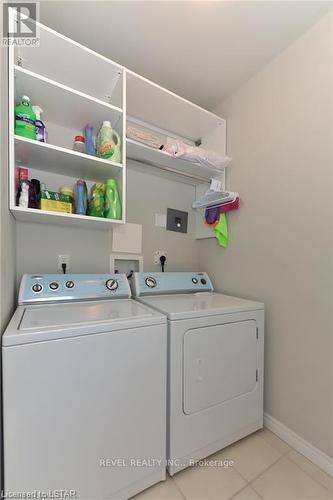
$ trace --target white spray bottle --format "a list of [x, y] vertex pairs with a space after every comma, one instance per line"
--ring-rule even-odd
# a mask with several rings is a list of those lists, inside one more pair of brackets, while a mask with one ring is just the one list
[[36, 116], [35, 127], [36, 125], [36, 140], [42, 142], [47, 142], [47, 133], [45, 125], [41, 119], [41, 115], [43, 111], [39, 106], [35, 105], [32, 108]]

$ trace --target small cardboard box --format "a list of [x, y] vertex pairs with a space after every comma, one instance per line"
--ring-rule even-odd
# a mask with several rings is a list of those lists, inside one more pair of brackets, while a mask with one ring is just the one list
[[40, 208], [41, 210], [67, 213], [72, 213], [72, 204], [67, 202], [59, 201], [48, 199], [42, 198], [40, 201]]

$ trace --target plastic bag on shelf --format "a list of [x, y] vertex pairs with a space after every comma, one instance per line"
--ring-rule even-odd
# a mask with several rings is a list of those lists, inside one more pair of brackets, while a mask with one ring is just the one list
[[220, 155], [216, 153], [197, 146], [190, 146], [181, 141], [172, 141], [167, 144], [163, 147], [163, 151], [164, 151], [176, 158], [180, 158], [194, 163], [198, 163], [204, 166], [217, 169], [223, 169], [231, 162], [231, 158], [227, 156]]

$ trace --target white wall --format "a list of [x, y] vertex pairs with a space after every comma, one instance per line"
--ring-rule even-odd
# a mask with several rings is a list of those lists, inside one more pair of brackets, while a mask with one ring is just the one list
[[[1, 116], [0, 129], [0, 232], [0, 263], [1, 267], [0, 280], [0, 334], [2, 333], [8, 322], [15, 304], [15, 222], [8, 209], [8, 119], [8, 88], [7, 65], [7, 49], [1, 46], [0, 51], [0, 112]], [[0, 12], [0, 36], [2, 39], [2, 6]]]
[[[10, 318], [15, 305], [15, 222], [8, 209], [8, 129], [7, 120], [8, 114], [7, 59], [7, 51], [4, 47], [0, 47], [0, 334], [1, 336]], [[2, 490], [3, 485], [2, 470], [2, 453], [0, 456], [0, 487]], [[0, 5], [0, 38], [2, 38], [2, 28], [3, 24], [2, 9]], [[1, 378], [1, 356], [0, 359], [0, 394], [2, 390], [1, 387], [2, 382]], [[0, 429], [0, 451], [2, 448], [2, 432]], [[2, 408], [0, 405], [0, 421], [2, 425]]]
[[[191, 206], [195, 196], [194, 187], [158, 176], [144, 173], [133, 168], [128, 168], [127, 197], [128, 202], [127, 211], [127, 221], [143, 224], [143, 246], [144, 270], [160, 270], [153, 262], [153, 251], [159, 249], [167, 251], [168, 255], [166, 270], [197, 270], [197, 248], [194, 238], [194, 216]], [[59, 254], [68, 254], [70, 259], [71, 272], [109, 272], [109, 257], [111, 250], [111, 238], [108, 231], [82, 229], [31, 223], [17, 223], [17, 279], [18, 283], [23, 273], [44, 273], [57, 272], [57, 262]], [[184, 234], [168, 231], [154, 225], [154, 213], [165, 213], [168, 207], [183, 210], [189, 212], [189, 220], [188, 233]]]
[[228, 153], [234, 159], [227, 178], [228, 187], [241, 193], [242, 203], [240, 211], [229, 214], [230, 230], [230, 247], [224, 251], [212, 239], [199, 242], [199, 267], [213, 275], [217, 289], [232, 294], [263, 300], [266, 306], [265, 389], [265, 411], [327, 454], [333, 456], [333, 425], [332, 402], [333, 394], [332, 345], [332, 84], [332, 18], [328, 14], [278, 57], [219, 106], [218, 110], [228, 121], [227, 137]]

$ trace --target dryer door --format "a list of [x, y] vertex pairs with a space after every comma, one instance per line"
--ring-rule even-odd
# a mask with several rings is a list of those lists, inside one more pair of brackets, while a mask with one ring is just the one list
[[246, 320], [237, 322], [191, 329], [185, 333], [184, 338], [183, 409], [184, 413], [189, 415], [220, 404], [250, 392], [256, 387], [257, 381], [257, 325], [255, 320]]

